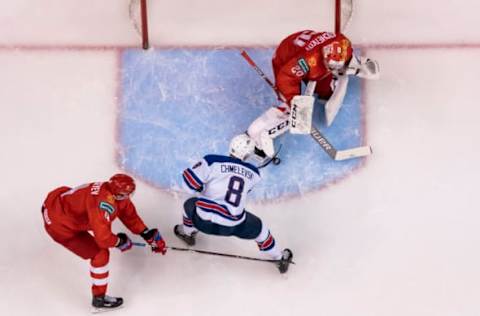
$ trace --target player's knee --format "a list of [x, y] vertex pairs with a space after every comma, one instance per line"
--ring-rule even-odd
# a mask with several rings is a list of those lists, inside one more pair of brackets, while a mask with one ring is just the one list
[[100, 249], [97, 253], [92, 259], [91, 257], [91, 262], [92, 266], [98, 267], [99, 266], [105, 266], [109, 261], [109, 250], [107, 249]]
[[183, 206], [185, 211], [185, 212], [189, 218], [192, 218], [193, 212], [194, 212], [196, 208], [196, 204], [197, 198], [190, 198], [185, 201]]
[[251, 213], [247, 212], [243, 233], [241, 238], [248, 239], [256, 239], [259, 234], [261, 233], [263, 225], [261, 219], [255, 215]]

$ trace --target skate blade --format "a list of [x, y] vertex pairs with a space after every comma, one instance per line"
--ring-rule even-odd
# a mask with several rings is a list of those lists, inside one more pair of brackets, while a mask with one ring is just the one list
[[118, 310], [123, 308], [123, 305], [119, 305], [121, 306], [110, 308], [102, 307], [98, 308], [94, 307], [91, 312], [93, 314], [97, 314], [107, 312]]

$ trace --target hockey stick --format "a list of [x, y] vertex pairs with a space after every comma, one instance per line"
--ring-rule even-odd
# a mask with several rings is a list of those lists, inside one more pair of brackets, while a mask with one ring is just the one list
[[[251, 257], [239, 255], [230, 254], [208, 251], [195, 249], [178, 247], [173, 246], [169, 246], [165, 248], [178, 251], [187, 251], [199, 253], [203, 254], [220, 256], [233, 258], [240, 259], [256, 261], [269, 262], [275, 263], [280, 262], [280, 260], [266, 259]], [[145, 247], [148, 245], [147, 244], [139, 242], [132, 242], [132, 245], [141, 247]], [[292, 264], [296, 264], [292, 261], [291, 262]]]
[[[337, 150], [316, 127], [312, 126], [312, 130], [310, 134], [312, 137], [331, 158], [338, 161], [343, 160], [362, 157], [370, 155], [372, 151], [370, 146], [364, 146], [356, 147], [344, 150]], [[241, 55], [256, 71], [260, 75], [275, 92], [280, 99], [284, 102], [286, 102], [286, 98], [283, 95], [273, 83], [266, 75], [256, 64], [251, 58], [245, 50], [242, 50]]]
[[276, 165], [280, 164], [281, 161], [279, 157], [278, 159], [278, 156], [282, 148], [282, 144], [280, 144], [278, 149], [275, 153], [274, 156], [269, 159], [265, 162], [258, 166], [256, 167], [259, 169], [263, 168], [267, 166], [271, 163], [273, 162], [274, 165]]

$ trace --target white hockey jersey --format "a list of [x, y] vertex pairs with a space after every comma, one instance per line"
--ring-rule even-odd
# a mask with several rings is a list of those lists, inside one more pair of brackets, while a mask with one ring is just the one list
[[207, 155], [199, 162], [192, 167], [183, 171], [183, 178], [185, 186], [191, 193], [201, 193], [196, 203], [197, 209], [197, 213], [202, 219], [226, 226], [234, 226], [243, 222], [246, 216], [244, 207], [247, 193], [261, 180], [261, 177], [258, 168], [253, 165], [229, 156], [217, 155]]

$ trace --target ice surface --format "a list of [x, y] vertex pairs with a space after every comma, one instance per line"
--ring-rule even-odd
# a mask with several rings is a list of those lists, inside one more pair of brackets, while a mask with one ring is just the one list
[[[375, 151], [353, 175], [318, 192], [277, 202], [251, 203], [248, 208], [263, 219], [280, 245], [293, 249], [297, 264], [282, 278], [272, 265], [170, 251], [166, 256], [156, 256], [137, 248], [127, 253], [111, 252], [110, 294], [123, 296], [127, 304], [116, 315], [160, 314], [173, 315], [300, 315], [479, 316], [478, 296], [480, 280], [478, 180], [480, 176], [478, 83], [480, 36], [476, 24], [479, 8], [478, 1], [413, 1], [392, 2], [364, 0], [358, 2], [347, 36], [367, 49], [364, 53], [379, 60], [382, 78], [361, 86], [361, 102], [365, 110], [365, 142], [371, 144]], [[124, 65], [124, 47], [140, 44], [128, 18], [126, 0], [1, 1], [0, 88], [0, 164], [2, 168], [0, 242], [0, 314], [6, 315], [85, 315], [90, 309], [88, 263], [68, 253], [49, 238], [43, 230], [39, 209], [46, 193], [54, 187], [105, 179], [119, 169], [115, 155], [119, 150], [116, 118], [125, 92], [120, 67]], [[217, 1], [219, 12], [203, 1], [152, 1], [157, 9], [152, 13], [165, 19], [150, 19], [154, 43], [209, 48], [221, 45], [270, 46], [293, 30], [325, 26], [319, 1], [243, 1]], [[159, 227], [169, 244], [179, 245], [170, 229], [180, 221], [182, 201], [162, 192], [146, 181], [140, 181], [134, 200], [147, 225]], [[199, 236], [198, 248], [256, 256], [258, 252], [254, 243], [235, 239]], [[114, 232], [125, 230], [121, 223], [115, 223]], [[267, 89], [260, 80], [258, 85], [268, 96]], [[261, 54], [252, 56], [261, 64]], [[247, 66], [243, 70], [247, 77], [251, 71]]]
[[[207, 154], [227, 154], [230, 138], [245, 131], [253, 120], [270, 107], [279, 104], [272, 90], [240, 55], [238, 49], [172, 49], [168, 50], [153, 50], [146, 53], [140, 50], [128, 50], [122, 55], [122, 98], [119, 125], [122, 167], [167, 191], [177, 191], [181, 189], [181, 172]], [[271, 200], [300, 195], [322, 187], [349, 174], [362, 163], [362, 158], [339, 162], [332, 160], [309, 135], [295, 135], [287, 134], [276, 140], [277, 147], [282, 146], [281, 156], [282, 162], [279, 166], [270, 165], [261, 171], [265, 178], [250, 195], [257, 200]], [[340, 113], [331, 127], [325, 130], [325, 134], [339, 150], [361, 145], [363, 125], [362, 121], [360, 80], [353, 78]], [[271, 70], [272, 49], [251, 49], [250, 53], [260, 68]], [[324, 130], [323, 104], [316, 104], [315, 123]]]

